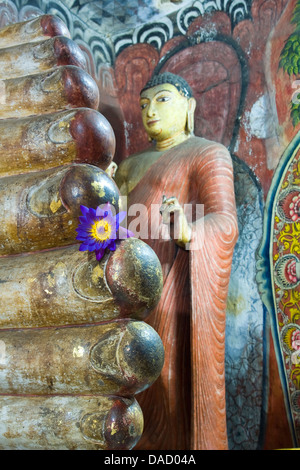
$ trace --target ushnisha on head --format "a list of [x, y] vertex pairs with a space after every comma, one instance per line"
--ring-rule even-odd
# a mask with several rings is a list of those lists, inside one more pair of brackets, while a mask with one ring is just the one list
[[196, 103], [189, 85], [182, 77], [168, 72], [154, 75], [145, 85], [140, 94], [140, 103], [143, 123], [150, 140], [155, 140], [157, 150], [167, 149], [177, 145], [193, 135], [194, 127], [194, 114]]

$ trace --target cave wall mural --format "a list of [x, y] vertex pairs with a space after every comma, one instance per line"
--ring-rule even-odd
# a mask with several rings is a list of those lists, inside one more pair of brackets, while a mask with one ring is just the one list
[[[117, 138], [115, 160], [117, 164], [130, 155], [150, 145], [142, 126], [139, 105], [139, 91], [153, 73], [167, 70], [181, 75], [191, 84], [197, 103], [194, 134], [222, 142], [229, 149], [233, 159], [240, 236], [235, 250], [228, 301], [226, 357], [228, 430], [230, 449], [255, 449], [299, 446], [300, 386], [299, 332], [300, 328], [299, 303], [299, 280], [287, 278], [287, 266], [298, 265], [298, 198], [300, 185], [299, 166], [299, 135], [300, 109], [298, 97], [300, 65], [300, 3], [296, 0], [248, 0], [148, 1], [144, 0], [110, 1], [78, 1], [10, 0], [0, 2], [0, 27], [46, 13], [56, 14], [67, 24], [72, 37], [85, 53], [90, 74], [95, 78], [100, 90], [100, 110], [111, 123]], [[290, 204], [294, 204], [294, 214], [290, 213]]]

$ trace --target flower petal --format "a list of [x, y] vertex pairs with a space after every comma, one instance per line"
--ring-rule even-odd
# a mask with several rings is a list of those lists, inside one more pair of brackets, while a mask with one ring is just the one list
[[96, 258], [99, 262], [101, 260], [104, 255], [105, 251], [104, 249], [98, 249], [100, 250], [96, 250], [95, 255], [96, 253]]
[[127, 213], [125, 212], [127, 211], [123, 211], [119, 212], [116, 216], [116, 220], [119, 224], [120, 223], [125, 219]]
[[76, 240], [80, 240], [84, 242], [86, 242], [87, 245], [89, 238], [80, 234], [78, 234], [75, 238]]
[[110, 242], [110, 239], [106, 239], [108, 240], [102, 241], [101, 246], [101, 248], [105, 249], [109, 246]]
[[84, 232], [88, 234], [89, 233], [91, 228], [90, 224], [81, 224], [83, 225], [79, 225], [75, 230], [78, 232], [84, 233], [82, 232]]
[[91, 216], [93, 215], [87, 214], [86, 219], [87, 219], [86, 222], [89, 226], [93, 225], [95, 221], [95, 217]]
[[86, 244], [88, 245], [88, 251], [95, 251], [96, 246], [96, 242], [94, 240], [90, 239], [91, 240], [86, 240], [85, 243]]
[[96, 215], [96, 210], [93, 208], [89, 208], [89, 215], [93, 217], [97, 216]]
[[88, 237], [84, 237], [80, 235], [78, 235], [74, 238], [77, 240], [84, 242], [86, 242], [87, 238]]
[[96, 212], [96, 216], [101, 217], [106, 217], [111, 211], [109, 202], [106, 203], [101, 205], [97, 207]]
[[119, 228], [118, 235], [118, 239], [124, 239], [128, 238], [135, 237], [135, 234], [132, 232], [124, 228], [125, 227], [120, 226]]
[[87, 220], [85, 216], [79, 216], [79, 220], [81, 224], [86, 224], [87, 222]]
[[83, 243], [82, 243], [79, 248], [79, 251], [87, 251], [88, 249], [88, 245], [87, 245]]
[[116, 249], [116, 242], [115, 240], [111, 240], [111, 242], [108, 247], [111, 251], [115, 251]]
[[127, 238], [131, 238], [131, 237], [135, 238], [136, 236], [132, 231], [128, 230], [127, 231]]
[[100, 249], [104, 249], [107, 247], [105, 247], [103, 242], [101, 242], [97, 241], [95, 245], [95, 251], [102, 250]]
[[83, 205], [80, 205], [80, 207], [81, 211], [84, 216], [89, 212], [89, 208]]
[[105, 211], [104, 209], [103, 211], [103, 207], [99, 206], [98, 206], [96, 210], [96, 216], [99, 217], [104, 217]]

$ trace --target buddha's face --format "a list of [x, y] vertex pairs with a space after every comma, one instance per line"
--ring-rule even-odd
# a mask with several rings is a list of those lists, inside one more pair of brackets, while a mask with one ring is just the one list
[[176, 87], [167, 83], [166, 84], [158, 85], [142, 92], [140, 98], [140, 103], [143, 123], [147, 133], [150, 137], [158, 142], [161, 142], [170, 138], [175, 137], [185, 131], [187, 118], [188, 104], [188, 99], [179, 93]]

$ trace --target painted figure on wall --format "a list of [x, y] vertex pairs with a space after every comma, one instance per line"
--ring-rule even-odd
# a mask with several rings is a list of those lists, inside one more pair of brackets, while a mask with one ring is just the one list
[[[227, 449], [225, 397], [225, 377], [224, 364], [226, 303], [233, 251], [238, 235], [233, 178], [232, 160], [229, 153], [223, 145], [194, 136], [193, 125], [195, 102], [188, 84], [178, 76], [167, 72], [153, 77], [142, 90], [140, 100], [143, 123], [149, 137], [156, 146], [132, 156], [122, 162], [116, 174], [116, 181], [122, 194], [128, 196], [128, 216], [133, 215], [135, 204], [144, 204], [148, 211], [139, 218], [141, 229], [148, 226], [148, 233], [142, 237], [156, 252], [162, 265], [164, 280], [164, 286], [160, 303], [150, 316], [149, 322], [158, 332], [166, 348], [165, 364], [161, 375], [152, 388], [150, 393], [144, 392], [138, 397], [145, 416], [145, 431], [137, 449]], [[197, 207], [204, 207], [204, 216], [199, 219], [196, 212]], [[150, 233], [150, 226], [158, 228], [156, 234]], [[192, 207], [192, 218], [186, 211], [187, 207]], [[152, 209], [159, 206], [161, 215]], [[166, 235], [169, 220], [170, 236]]]

